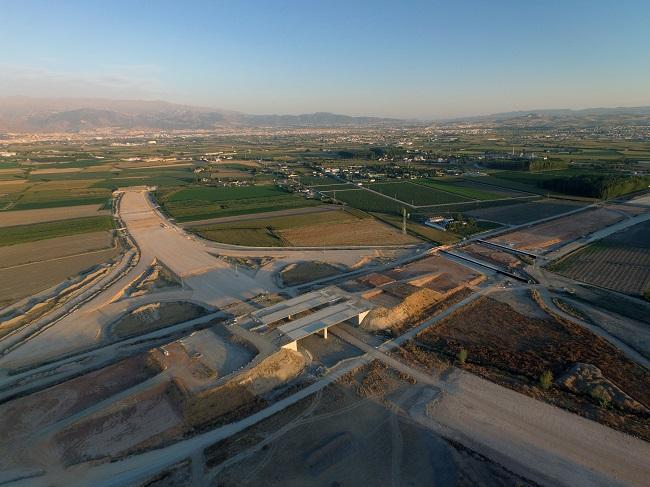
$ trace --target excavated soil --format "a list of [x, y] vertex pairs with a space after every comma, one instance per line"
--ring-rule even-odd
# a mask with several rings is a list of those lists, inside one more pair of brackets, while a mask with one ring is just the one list
[[184, 302], [165, 302], [163, 303], [154, 303], [142, 306], [132, 311], [125, 316], [121, 318], [110, 326], [110, 333], [117, 338], [122, 338], [141, 334], [190, 320], [206, 314], [207, 310], [201, 306], [192, 303]]
[[333, 276], [345, 271], [345, 270], [324, 262], [298, 262], [286, 266], [280, 273], [280, 279], [285, 286], [293, 286], [302, 284], [323, 278]]

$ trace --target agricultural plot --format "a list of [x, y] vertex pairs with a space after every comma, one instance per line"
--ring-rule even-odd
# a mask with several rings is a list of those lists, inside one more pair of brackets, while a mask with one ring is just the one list
[[21, 189], [8, 195], [10, 202], [3, 208], [9, 210], [23, 210], [97, 204], [106, 204], [111, 196], [111, 191], [107, 189], [88, 187], [98, 180], [73, 180], [69, 181], [58, 181], [28, 182], [22, 185], [15, 185]]
[[479, 184], [483, 183], [495, 187], [499, 187], [508, 190], [518, 191], [535, 194], [546, 194], [549, 192], [534, 185], [534, 181], [528, 180], [524, 182], [517, 180], [513, 180], [503, 177], [499, 177], [501, 173], [496, 172], [486, 176], [482, 176]]
[[629, 295], [650, 297], [650, 222], [643, 222], [601, 240], [561, 259], [550, 266], [551, 270], [576, 280], [621, 292]]
[[279, 196], [288, 194], [275, 186], [246, 186], [244, 187], [195, 187], [183, 189], [175, 192], [163, 199], [163, 202], [175, 203], [180, 202], [191, 201], [200, 204], [212, 203], [226, 201]]
[[[336, 191], [336, 200], [347, 204], [352, 207], [371, 212], [400, 214], [405, 205], [391, 199], [383, 197], [379, 194], [361, 189], [352, 189], [348, 190]], [[331, 191], [326, 194], [333, 196]]]
[[402, 235], [394, 229], [369, 217], [361, 217], [342, 210], [261, 219], [237, 221], [212, 225], [201, 225], [192, 229], [204, 238], [224, 243], [249, 246], [299, 246], [316, 247], [340, 245], [379, 245], [416, 243], [417, 239]]
[[[434, 228], [420, 224], [411, 220], [407, 220], [407, 232], [418, 237], [435, 243], [440, 245], [444, 245], [456, 243], [460, 238], [454, 233]], [[393, 226], [397, 229], [401, 229], [403, 219], [397, 216], [389, 215], [377, 214], [377, 217]]]
[[490, 240], [496, 243], [518, 249], [542, 253], [547, 251], [556, 246], [576, 239], [624, 219], [620, 213], [603, 208], [588, 210], [572, 215], [556, 219], [530, 227], [501, 235]]
[[466, 202], [471, 200], [460, 195], [408, 182], [399, 182], [397, 183], [378, 183], [369, 185], [369, 188], [373, 190], [397, 199], [413, 206], [427, 206], [443, 204]]
[[102, 209], [103, 205], [83, 205], [68, 207], [14, 211], [8, 211], [0, 212], [0, 228], [5, 227], [53, 221], [95, 216], [106, 215], [110, 214], [109, 210]]
[[287, 193], [276, 187], [268, 186], [230, 187], [197, 187], [187, 188], [167, 194], [163, 192], [158, 194], [158, 198], [163, 208], [179, 222], [186, 222], [253, 213], [257, 213], [320, 205], [318, 201], [305, 199], [297, 195]]
[[586, 205], [582, 203], [570, 201], [548, 199], [538, 201], [486, 208], [477, 209], [464, 212], [465, 215], [474, 218], [487, 220], [509, 225], [520, 225], [532, 221], [547, 218], [580, 208]]
[[0, 307], [7, 305], [51, 287], [97, 265], [108, 261], [119, 254], [119, 246], [113, 246], [112, 234], [104, 231], [54, 238], [7, 246], [0, 246]]
[[487, 201], [505, 198], [526, 196], [522, 193], [484, 186], [467, 181], [457, 181], [449, 182], [430, 180], [424, 180], [420, 183], [434, 189], [458, 195], [464, 198], [483, 201]]
[[102, 231], [107, 231], [113, 229], [113, 221], [111, 216], [97, 216], [58, 221], [37, 223], [29, 225], [23, 225], [4, 227], [0, 233], [0, 246], [12, 245], [41, 240], [57, 237]]

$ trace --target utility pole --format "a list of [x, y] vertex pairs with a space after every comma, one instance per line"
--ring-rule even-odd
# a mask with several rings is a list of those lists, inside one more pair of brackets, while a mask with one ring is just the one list
[[404, 206], [402, 210], [403, 216], [402, 228], [402, 232], [405, 236], [407, 234], [406, 221], [406, 209]]

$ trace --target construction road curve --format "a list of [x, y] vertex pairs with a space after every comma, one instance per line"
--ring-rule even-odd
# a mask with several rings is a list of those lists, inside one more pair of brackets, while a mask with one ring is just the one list
[[[242, 420], [158, 449], [118, 461], [99, 464], [83, 463], [56, 473], [57, 479], [67, 485], [117, 486], [138, 484], [174, 464], [199, 453], [205, 448], [246, 428], [321, 390], [347, 372], [376, 359], [416, 379], [420, 388], [434, 391], [426, 415], [414, 415], [411, 419], [447, 438], [455, 440], [513, 471], [543, 485], [586, 486], [646, 486], [650, 473], [650, 444], [454, 368], [434, 374], [409, 366], [388, 353], [423, 327], [418, 328], [404, 336], [375, 348], [340, 326], [330, 331], [362, 351], [361, 356], [339, 364], [317, 382]], [[166, 292], [166, 299], [189, 299], [217, 307], [234, 299], [245, 299], [261, 292], [277, 289], [272, 277], [277, 268], [255, 277], [240, 271], [215, 256], [219, 248], [188, 235], [158, 213], [145, 191], [128, 191], [122, 197], [120, 214], [130, 234], [139, 247], [140, 261], [127, 274], [66, 318], [0, 359], [0, 367], [17, 367], [100, 344], [104, 327], [122, 313], [149, 299], [113, 301], [114, 297], [140, 274], [157, 258], [183, 279], [184, 289]], [[286, 249], [276, 249], [272, 256], [282, 259], [352, 262], [368, 254], [368, 249], [312, 250], [298, 251], [290, 256]], [[459, 307], [491, 290], [485, 288], [428, 321], [424, 326], [432, 326]], [[44, 477], [15, 481], [14, 485], [49, 485], [53, 479]], [[259, 251], [224, 247], [223, 252], [232, 255], [259, 255]]]

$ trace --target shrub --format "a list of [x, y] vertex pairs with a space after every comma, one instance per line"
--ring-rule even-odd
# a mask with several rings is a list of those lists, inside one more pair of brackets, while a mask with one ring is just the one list
[[458, 360], [460, 364], [465, 364], [466, 360], [467, 360], [468, 352], [466, 349], [461, 349], [457, 354], [457, 360]]
[[541, 375], [539, 381], [540, 387], [544, 390], [548, 390], [552, 386], [553, 380], [553, 375], [551, 371], [549, 370], [545, 370]]
[[610, 406], [611, 400], [610, 396], [602, 385], [598, 385], [589, 392], [592, 398], [598, 401], [599, 405], [603, 408], [607, 408]]

